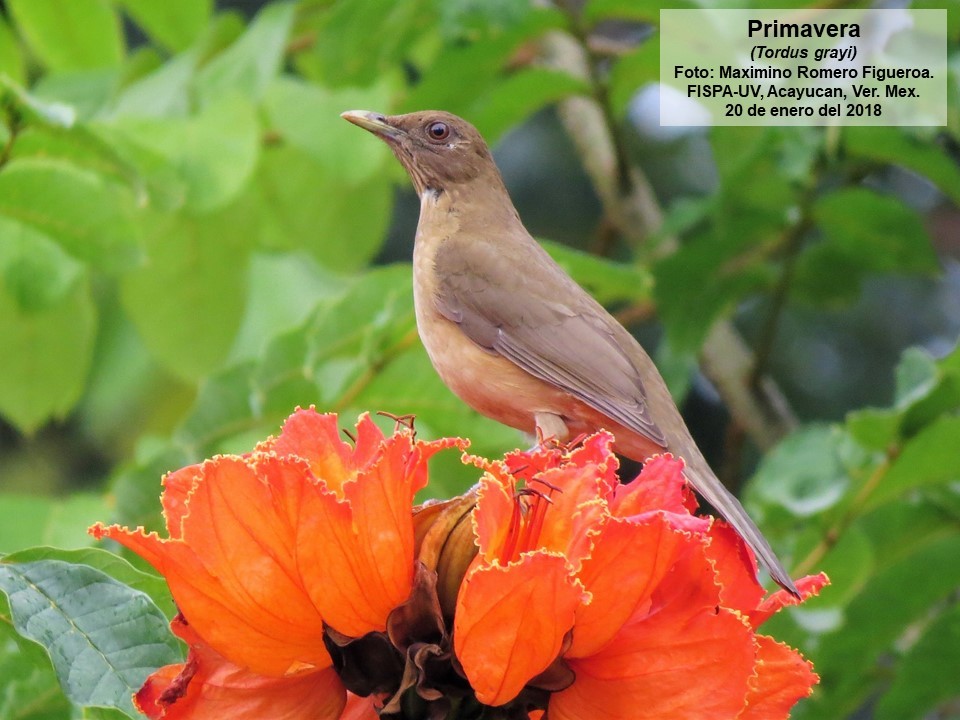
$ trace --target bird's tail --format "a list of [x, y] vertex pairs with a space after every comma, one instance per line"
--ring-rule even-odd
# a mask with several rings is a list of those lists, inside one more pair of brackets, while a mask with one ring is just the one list
[[686, 464], [685, 475], [690, 483], [717, 512], [730, 524], [753, 551], [762, 565], [766, 568], [776, 583], [799, 599], [801, 596], [790, 576], [762, 533], [735, 496], [722, 484], [693, 443], [683, 443], [686, 445], [681, 452]]

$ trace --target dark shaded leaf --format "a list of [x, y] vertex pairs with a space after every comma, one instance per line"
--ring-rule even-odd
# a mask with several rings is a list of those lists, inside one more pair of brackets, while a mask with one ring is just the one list
[[181, 659], [177, 643], [168, 629], [166, 618], [146, 595], [117, 582], [99, 570], [56, 560], [43, 560], [24, 564], [0, 563], [0, 587], [8, 597], [15, 627], [20, 633], [45, 647], [67, 695], [75, 704], [115, 707], [135, 716], [131, 698], [151, 671]]
[[[96, 569], [128, 587], [146, 594], [169, 619], [176, 614], [177, 610], [166, 582], [161, 576], [139, 570], [118, 555], [99, 548], [87, 548], [72, 550], [67, 550], [56, 547], [45, 547], [41, 546], [22, 550], [4, 557], [4, 562], [25, 564], [40, 561], [60, 561], [76, 566], [86, 566]], [[99, 519], [104, 519], [102, 510]]]

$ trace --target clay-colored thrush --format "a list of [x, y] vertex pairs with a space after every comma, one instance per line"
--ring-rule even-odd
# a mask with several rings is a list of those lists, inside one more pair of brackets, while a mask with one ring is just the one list
[[419, 333], [436, 370], [453, 392], [482, 414], [526, 432], [560, 440], [605, 428], [614, 433], [616, 451], [639, 461], [667, 450], [685, 459], [687, 479], [743, 537], [778, 584], [798, 596], [797, 589], [771, 547], [735, 497], [719, 481], [696, 446], [655, 365], [633, 336], [562, 270], [525, 229], [513, 205], [486, 144], [476, 129], [464, 120], [446, 112], [430, 111], [393, 116], [352, 110], [342, 117], [384, 139], [407, 171], [420, 198], [421, 208], [414, 250], [414, 298]]

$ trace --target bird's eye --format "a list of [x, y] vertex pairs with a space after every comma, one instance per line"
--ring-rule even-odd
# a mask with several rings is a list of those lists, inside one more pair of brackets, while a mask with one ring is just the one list
[[450, 128], [446, 123], [437, 121], [430, 123], [427, 127], [427, 133], [431, 139], [441, 141], [446, 139], [450, 134]]

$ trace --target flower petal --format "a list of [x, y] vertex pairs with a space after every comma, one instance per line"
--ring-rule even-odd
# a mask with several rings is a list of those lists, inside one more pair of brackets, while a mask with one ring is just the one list
[[314, 603], [328, 624], [344, 635], [357, 638], [374, 631], [385, 631], [388, 613], [407, 599], [412, 588], [415, 544], [412, 510], [413, 496], [427, 483], [427, 460], [440, 449], [459, 445], [458, 440], [445, 440], [427, 443], [415, 441], [411, 433], [401, 432], [383, 440], [377, 458], [358, 471], [355, 478], [344, 483], [337, 494], [321, 486], [309, 513], [304, 512], [298, 533], [299, 568]]
[[378, 700], [375, 696], [361, 697], [349, 692], [348, 692], [346, 705], [338, 720], [379, 720], [378, 708], [382, 707], [382, 702]]
[[280, 435], [258, 445], [258, 450], [274, 452], [282, 456], [294, 456], [307, 460], [314, 475], [342, 499], [342, 486], [346, 482], [353, 479], [357, 471], [366, 467], [377, 458], [384, 435], [366, 412], [361, 416], [356, 427], [356, 445], [352, 446], [341, 439], [337, 414], [318, 414], [312, 407], [308, 409], [298, 409], [285, 422]]
[[749, 619], [752, 626], [756, 628], [768, 619], [782, 608], [787, 606], [799, 604], [810, 597], [818, 595], [823, 588], [830, 584], [828, 576], [821, 572], [814, 576], [805, 576], [795, 582], [802, 599], [797, 598], [785, 590], [778, 590], [762, 602], [757, 609], [749, 614]]
[[480, 553], [487, 564], [499, 560], [510, 533], [512, 515], [517, 510], [509, 480], [503, 477], [492, 467], [480, 480], [476, 505], [471, 518]]
[[756, 647], [752, 632], [742, 616], [716, 606], [718, 591], [713, 582], [713, 572], [699, 542], [689, 544], [652, 596], [649, 608], [640, 607], [619, 633], [596, 654], [568, 661], [577, 676], [573, 685], [551, 697], [547, 713], [551, 720], [608, 720], [669, 718], [673, 720], [730, 720], [742, 710], [754, 668]]
[[110, 537], [143, 556], [165, 576], [177, 605], [200, 637], [229, 660], [261, 674], [280, 676], [308, 667], [328, 667], [331, 661], [323, 645], [323, 621], [300, 580], [296, 550], [297, 527], [318, 491], [304, 462], [260, 454], [244, 458], [223, 456], [204, 463], [187, 504], [187, 513], [182, 520], [182, 539], [161, 540], [158, 536], [124, 528], [95, 526], [96, 537]]
[[182, 534], [182, 524], [187, 511], [187, 500], [201, 476], [202, 464], [194, 464], [169, 473], [162, 480], [163, 491], [161, 501], [164, 516], [169, 537], [173, 539], [179, 539]]
[[801, 699], [809, 696], [819, 679], [813, 671], [812, 665], [793, 649], [766, 636], [757, 636], [759, 646], [756, 678], [752, 681], [745, 710], [738, 716], [738, 720], [778, 720], [788, 718], [792, 707]]
[[650, 514], [638, 523], [618, 518], [610, 518], [596, 539], [591, 557], [586, 560], [578, 576], [591, 596], [590, 603], [577, 608], [575, 630], [572, 645], [564, 656], [572, 658], [594, 654], [615, 636], [627, 620], [640, 606], [649, 607], [651, 595], [675, 564], [681, 552], [691, 541], [689, 535], [678, 531], [666, 520], [663, 514]]
[[517, 696], [527, 682], [547, 668], [560, 655], [565, 635], [573, 625], [575, 608], [581, 602], [582, 590], [571, 576], [568, 564], [562, 556], [543, 553], [530, 553], [508, 566], [484, 565], [479, 559], [467, 574], [459, 595], [454, 622], [454, 650], [478, 699], [483, 703], [495, 706], [508, 702]]
[[347, 695], [333, 668], [301, 673], [283, 678], [263, 676], [231, 663], [205, 644], [187, 627], [175, 620], [173, 626], [175, 631], [190, 643], [188, 663], [162, 668], [150, 676], [135, 698], [138, 708], [152, 720], [207, 720], [211, 718], [230, 718], [234, 720], [335, 720], [340, 717]]
[[717, 520], [712, 523], [709, 533], [710, 544], [706, 552], [714, 563], [721, 588], [721, 601], [724, 606], [741, 611], [746, 614], [756, 609], [765, 595], [765, 591], [757, 579], [757, 565], [754, 554], [736, 532], [724, 522]]
[[683, 475], [684, 462], [667, 453], [647, 459], [639, 476], [632, 481], [616, 488], [614, 499], [611, 503], [611, 513], [621, 517], [629, 517], [652, 511], [665, 511], [683, 515], [690, 515], [697, 507], [697, 503]]

